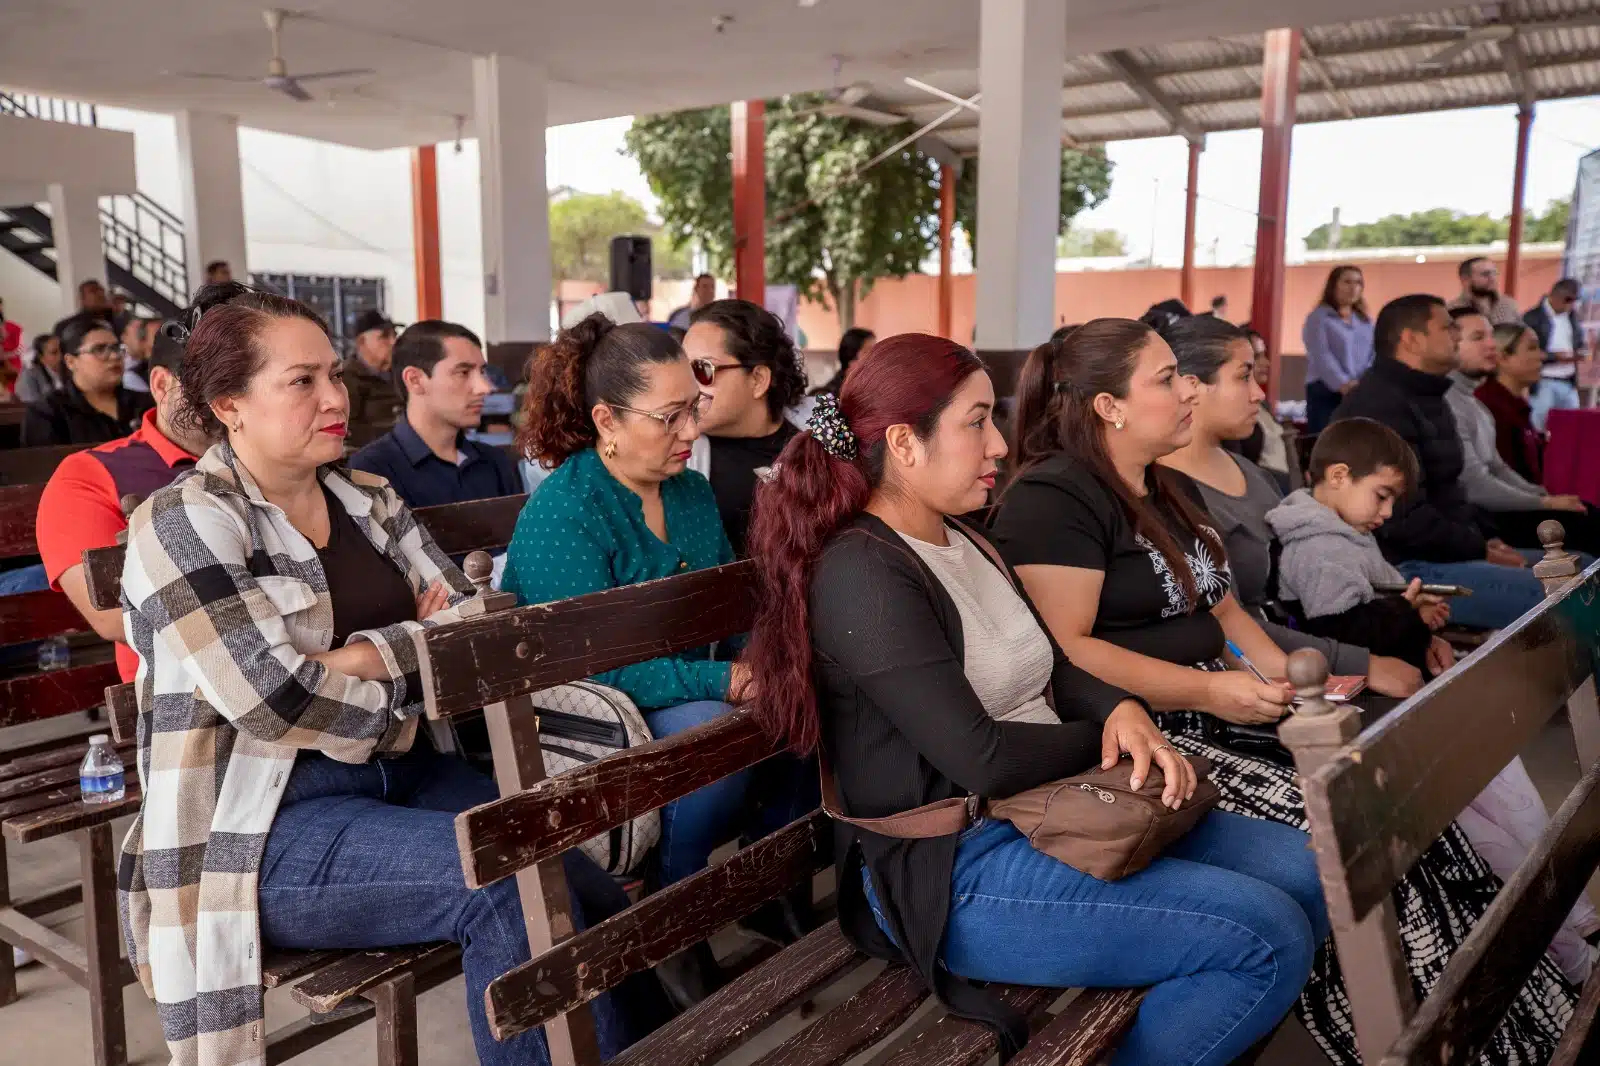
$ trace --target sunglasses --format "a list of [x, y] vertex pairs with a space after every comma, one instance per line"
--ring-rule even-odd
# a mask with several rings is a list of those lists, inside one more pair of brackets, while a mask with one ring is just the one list
[[703, 387], [709, 387], [714, 385], [717, 373], [728, 370], [749, 370], [754, 369], [741, 363], [728, 364], [718, 364], [709, 359], [702, 358], [691, 360], [690, 364], [696, 382]]
[[662, 425], [669, 435], [676, 436], [684, 429], [691, 419], [698, 426], [709, 403], [709, 397], [701, 395], [693, 402], [666, 414], [641, 410], [615, 404], [610, 405], [613, 410], [639, 415], [654, 420]]

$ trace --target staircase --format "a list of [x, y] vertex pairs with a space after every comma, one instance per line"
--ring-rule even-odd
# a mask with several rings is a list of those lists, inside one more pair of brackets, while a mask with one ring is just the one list
[[[161, 205], [142, 193], [102, 197], [99, 207], [108, 286], [126, 292], [137, 309], [146, 314], [166, 318], [176, 316], [188, 301], [187, 265], [182, 221]], [[0, 246], [53, 279], [59, 279], [54, 250], [54, 232], [48, 204], [0, 206]], [[34, 96], [23, 96], [0, 91], [0, 113], [84, 125], [98, 125], [94, 106]]]

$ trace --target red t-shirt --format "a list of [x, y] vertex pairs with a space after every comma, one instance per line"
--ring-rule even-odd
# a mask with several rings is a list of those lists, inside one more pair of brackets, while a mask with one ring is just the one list
[[[81, 562], [84, 550], [112, 546], [127, 524], [119, 503], [122, 496], [132, 492], [145, 497], [193, 466], [196, 458], [165, 437], [156, 426], [154, 409], [150, 409], [134, 434], [64, 457], [41, 495], [36, 524], [36, 543], [52, 589], [60, 590], [60, 575]], [[116, 645], [117, 665], [124, 681], [133, 681], [139, 659], [130, 647], [119, 641]]]

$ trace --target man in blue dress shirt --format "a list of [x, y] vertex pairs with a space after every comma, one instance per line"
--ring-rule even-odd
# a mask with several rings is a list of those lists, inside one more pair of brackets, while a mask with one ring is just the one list
[[429, 319], [409, 326], [395, 342], [391, 372], [397, 390], [406, 398], [405, 409], [392, 430], [358, 450], [349, 462], [352, 468], [384, 476], [411, 508], [522, 493], [522, 482], [511, 459], [500, 448], [468, 439], [467, 431], [478, 427], [485, 399], [493, 392], [479, 338], [463, 325]]

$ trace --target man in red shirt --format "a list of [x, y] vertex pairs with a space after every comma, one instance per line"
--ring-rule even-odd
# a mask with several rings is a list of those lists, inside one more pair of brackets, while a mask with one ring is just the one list
[[89, 601], [82, 559], [85, 550], [113, 545], [127, 523], [119, 502], [124, 494], [148, 495], [190, 468], [209, 443], [197, 430], [173, 424], [183, 347], [159, 330], [150, 361], [150, 390], [157, 406], [145, 413], [138, 429], [131, 435], [64, 457], [42, 492], [36, 526], [37, 545], [51, 587], [65, 593], [96, 632], [116, 643], [117, 663], [123, 680], [133, 681], [138, 659], [126, 644], [121, 610], [94, 610]]

